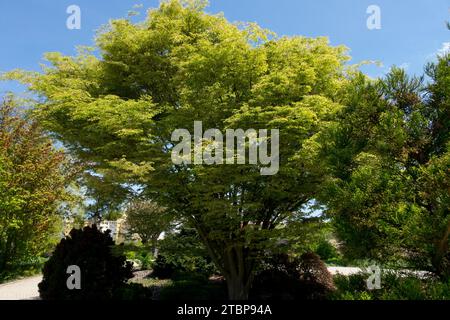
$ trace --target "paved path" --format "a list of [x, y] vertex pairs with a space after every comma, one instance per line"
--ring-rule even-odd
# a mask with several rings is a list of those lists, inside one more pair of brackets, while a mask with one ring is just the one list
[[328, 271], [333, 275], [337, 275], [338, 274], [347, 276], [355, 274], [357, 274], [363, 271], [361, 268], [353, 267], [328, 267]]
[[38, 284], [42, 280], [42, 276], [36, 276], [3, 284], [0, 284], [0, 300], [32, 300], [39, 299]]
[[[433, 276], [433, 274], [429, 272], [425, 271], [401, 270], [395, 270], [383, 269], [382, 272], [393, 272], [397, 274], [397, 275], [401, 277], [408, 276], [416, 277], [420, 279], [425, 279], [434, 277]], [[329, 272], [333, 275], [337, 275], [338, 274], [346, 276], [348, 276], [360, 273], [366, 271], [365, 268], [351, 267], [328, 267]]]

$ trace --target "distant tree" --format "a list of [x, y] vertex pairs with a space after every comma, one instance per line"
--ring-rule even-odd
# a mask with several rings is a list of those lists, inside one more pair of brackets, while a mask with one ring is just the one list
[[158, 238], [164, 231], [168, 231], [171, 224], [171, 218], [166, 209], [160, 206], [156, 202], [145, 200], [134, 200], [129, 205], [126, 211], [126, 224], [130, 234], [139, 234], [143, 244], [151, 244], [154, 253], [156, 253], [157, 243]]
[[101, 222], [103, 220], [114, 220], [121, 216], [125, 204], [128, 198], [132, 193], [129, 187], [123, 185], [112, 179], [107, 175], [97, 174], [93, 174], [88, 165], [85, 168], [85, 172], [79, 177], [78, 182], [82, 187], [83, 191], [83, 197], [85, 201], [85, 209], [87, 217], [97, 223]]
[[70, 182], [71, 172], [68, 167], [68, 163], [63, 153], [54, 149], [52, 142], [47, 136], [36, 121], [26, 112], [18, 107], [12, 99], [6, 98], [0, 105], [0, 272], [5, 271], [25, 261], [29, 258], [38, 256], [47, 251], [52, 243], [60, 234], [57, 227], [60, 227], [61, 218], [59, 214], [59, 207], [66, 199], [65, 185]]

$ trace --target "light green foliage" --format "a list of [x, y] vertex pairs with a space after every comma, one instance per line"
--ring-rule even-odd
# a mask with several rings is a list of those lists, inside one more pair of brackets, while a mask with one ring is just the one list
[[[186, 218], [198, 231], [216, 265], [229, 281], [230, 297], [237, 299], [246, 298], [260, 251], [283, 235], [283, 228], [276, 228], [291, 215], [301, 216], [300, 207], [314, 197], [321, 179], [321, 169], [314, 159], [320, 147], [318, 139], [322, 130], [332, 125], [334, 116], [342, 107], [337, 103], [338, 93], [345, 83], [344, 64], [348, 59], [345, 47], [330, 47], [326, 38], [277, 37], [253, 24], [232, 25], [221, 15], [209, 15], [203, 12], [204, 1], [190, 1], [184, 4], [174, 0], [164, 2], [141, 23], [135, 25], [126, 19], [114, 20], [96, 37], [98, 57], [84, 48], [76, 58], [52, 52], [46, 56], [50, 64], [41, 73], [11, 72], [8, 77], [19, 79], [44, 98], [35, 109], [47, 128], [81, 159], [88, 160], [94, 170], [113, 177], [120, 183], [131, 182], [143, 186], [144, 194], [178, 216]], [[258, 165], [222, 166], [174, 166], [170, 157], [172, 130], [184, 128], [193, 132], [194, 120], [203, 121], [203, 128], [216, 128], [224, 132], [227, 128], [280, 129], [280, 171], [276, 176], [262, 177]]]

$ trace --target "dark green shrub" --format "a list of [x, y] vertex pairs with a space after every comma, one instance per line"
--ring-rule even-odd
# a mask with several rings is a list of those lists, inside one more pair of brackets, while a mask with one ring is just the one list
[[[126, 260], [125, 256], [116, 256], [112, 254], [111, 249], [114, 243], [108, 232], [104, 233], [100, 232], [95, 225], [92, 227], [87, 227], [82, 230], [73, 229], [68, 237], [61, 240], [50, 258], [45, 264], [43, 270], [43, 280], [39, 285], [39, 291], [42, 299], [57, 300], [61, 299], [65, 300], [112, 299], [118, 290], [125, 284], [128, 279], [132, 277], [131, 266]], [[81, 271], [81, 289], [68, 290], [66, 282], [69, 276], [67, 269], [70, 265], [75, 265], [79, 267]]]
[[323, 240], [321, 241], [320, 241], [316, 249], [315, 248], [315, 253], [319, 256], [322, 261], [330, 262], [332, 263], [336, 263], [341, 262], [342, 258], [339, 253], [337, 249], [327, 240]]
[[291, 300], [295, 298], [299, 285], [298, 279], [296, 279], [282, 270], [273, 269], [269, 270], [263, 270], [257, 274], [250, 292], [250, 299], [255, 300]]
[[298, 260], [292, 259], [286, 254], [277, 254], [266, 256], [264, 259], [260, 269], [255, 276], [252, 287], [250, 291], [250, 299], [261, 300], [266, 300], [270, 299], [275, 300], [290, 300], [295, 298], [299, 284], [297, 270]]
[[153, 270], [151, 276], [155, 278], [164, 279], [168, 279], [172, 278], [174, 274], [177, 269], [177, 267], [174, 263], [168, 262], [164, 256], [163, 255], [159, 255], [153, 264], [152, 270]]

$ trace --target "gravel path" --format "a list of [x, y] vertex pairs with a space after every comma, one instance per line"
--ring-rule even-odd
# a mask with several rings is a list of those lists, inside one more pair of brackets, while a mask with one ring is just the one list
[[42, 275], [32, 277], [11, 282], [3, 284], [0, 284], [0, 300], [34, 300], [39, 299], [38, 283], [42, 281]]

